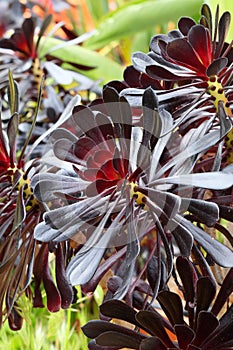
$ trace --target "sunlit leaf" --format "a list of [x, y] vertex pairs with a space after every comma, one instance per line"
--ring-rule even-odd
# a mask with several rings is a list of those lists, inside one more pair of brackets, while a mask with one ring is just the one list
[[[213, 13], [215, 13], [217, 5], [221, 6], [220, 7], [220, 15], [225, 11], [229, 11], [233, 16], [233, 2], [230, 0], [220, 0], [222, 1], [216, 0], [206, 0], [205, 3], [207, 3], [210, 7], [212, 9]], [[226, 41], [229, 42], [231, 42], [233, 35], [233, 26], [231, 25], [229, 29], [229, 30]]]
[[131, 2], [121, 7], [114, 12], [109, 14], [100, 24], [95, 35], [86, 42], [85, 46], [92, 49], [97, 49], [101, 48], [115, 40], [118, 40], [127, 36], [155, 27], [155, 26], [167, 24], [169, 21], [176, 22], [180, 16], [186, 16], [197, 17], [199, 12], [199, 8], [202, 3], [200, 0], [191, 0], [184, 2], [181, 0], [170, 0], [144, 1], [140, 0], [140, 1]]
[[9, 82], [8, 95], [9, 103], [11, 114], [18, 112], [19, 102], [19, 94], [18, 85], [16, 81], [14, 79], [12, 74], [10, 70], [9, 69], [8, 76]]
[[[85, 75], [93, 79], [100, 80], [105, 83], [113, 79], [122, 79], [123, 71], [123, 67], [117, 63], [110, 59], [98, 53], [86, 48], [77, 45], [75, 46], [69, 46], [61, 48], [56, 51], [53, 51], [53, 56], [63, 60], [66, 62], [84, 65], [87, 66], [98, 67], [88, 72], [85, 72]], [[54, 38], [50, 38], [45, 42], [43, 42], [43, 52], [46, 53], [49, 49], [62, 43], [62, 41]]]

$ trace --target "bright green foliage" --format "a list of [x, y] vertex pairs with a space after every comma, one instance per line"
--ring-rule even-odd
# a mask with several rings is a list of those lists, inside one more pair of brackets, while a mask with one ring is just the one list
[[[86, 66], [97, 67], [89, 72], [85, 71], [85, 75], [93, 79], [99, 80], [105, 83], [113, 79], [122, 79], [123, 67], [119, 64], [115, 62], [107, 57], [105, 57], [98, 53], [89, 49], [75, 45], [70, 46], [66, 46], [57, 50], [52, 52], [53, 56], [71, 63], [78, 63], [82, 65], [88, 65]], [[60, 44], [61, 44], [61, 40], [50, 38], [43, 43], [43, 50], [47, 51], [47, 50]]]
[[[110, 12], [106, 15], [107, 7], [106, 1], [97, 1], [102, 4], [100, 7], [96, 6], [93, 1], [87, 1], [87, 5], [96, 25], [96, 30], [94, 34], [80, 46], [76, 45], [69, 45], [52, 52], [54, 56], [72, 63], [77, 63], [95, 67], [96, 69], [83, 73], [92, 79], [101, 80], [102, 84], [106, 83], [111, 80], [121, 80], [123, 75], [124, 65], [130, 64], [131, 53], [137, 50], [147, 52], [149, 48], [149, 43], [151, 36], [155, 35], [157, 30], [166, 33], [169, 22], [173, 22], [175, 26], [178, 19], [182, 16], [188, 16], [198, 20], [200, 13], [200, 8], [203, 0], [190, 0], [185, 2], [182, 0], [138, 0], [136, 1], [129, 1], [117, 8], [117, 10]], [[60, 40], [52, 38], [48, 38], [43, 44], [43, 52], [61, 44]], [[120, 60], [119, 53], [123, 61]], [[99, 52], [94, 50], [100, 50]]]
[[149, 1], [139, 0], [138, 1], [130, 2], [113, 12], [109, 13], [99, 25], [96, 34], [85, 43], [85, 46], [92, 49], [98, 49], [103, 47], [111, 42], [152, 28], [152, 27], [165, 25], [170, 21], [176, 22], [180, 16], [189, 16], [193, 18], [199, 18], [199, 9], [203, 1], [199, 0], [190, 0], [185, 2], [182, 0], [147, 0]]
[[58, 312], [54, 313], [49, 313], [46, 308], [38, 309], [40, 308], [35, 309], [26, 297], [22, 296], [19, 300], [19, 311], [23, 316], [25, 320], [22, 329], [19, 331], [10, 331], [7, 321], [2, 327], [0, 335], [0, 349], [23, 350], [21, 349], [34, 350], [86, 350], [87, 348], [88, 340], [81, 330], [81, 326], [91, 319], [98, 317], [98, 310], [96, 300], [100, 304], [103, 300], [103, 294], [102, 289], [98, 288], [92, 297], [81, 297], [81, 292], [79, 287], [78, 290], [78, 299], [77, 303], [67, 310], [62, 309]]
[[[232, 0], [206, 0], [205, 2], [209, 5], [212, 10], [213, 14], [215, 11], [218, 4], [219, 6], [220, 14], [220, 16], [223, 12], [228, 11], [230, 12], [232, 17], [233, 17], [233, 4]], [[229, 43], [232, 39], [233, 35], [233, 26], [231, 25], [229, 29], [228, 36], [227, 35], [227, 40]]]

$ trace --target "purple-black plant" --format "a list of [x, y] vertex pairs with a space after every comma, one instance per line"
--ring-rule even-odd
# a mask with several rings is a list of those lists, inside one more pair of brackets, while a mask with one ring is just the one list
[[[90, 107], [78, 106], [74, 108], [70, 123], [71, 132], [63, 128], [55, 130], [52, 136], [55, 159], [52, 163], [62, 167], [57, 173], [41, 173], [34, 178], [33, 183], [35, 194], [38, 200], [44, 202], [61, 199], [62, 205], [44, 214], [44, 220], [35, 228], [35, 238], [43, 242], [64, 242], [77, 241], [77, 248], [67, 268], [68, 278], [73, 285], [88, 283], [94, 275], [103, 257], [112, 249], [123, 246], [127, 247], [121, 266], [120, 276], [121, 282], [113, 296], [120, 298], [124, 296], [135, 273], [136, 258], [140, 255], [140, 241], [155, 231], [154, 241], [148, 251], [154, 250], [159, 259], [164, 250], [167, 279], [171, 275], [175, 244], [183, 256], [189, 256], [194, 246], [198, 249], [202, 247], [217, 264], [230, 267], [232, 263], [232, 251], [205, 232], [201, 226], [194, 225], [183, 214], [188, 211], [196, 221], [207, 226], [213, 226], [219, 221], [219, 210], [217, 204], [197, 198], [199, 193], [192, 189], [201, 188], [216, 190], [226, 189], [232, 186], [232, 175], [227, 170], [201, 173], [191, 173], [200, 153], [208, 148], [208, 142], [219, 143], [220, 127], [207, 134], [202, 134], [199, 128], [192, 130], [192, 138], [188, 132], [181, 140], [176, 132], [164, 133], [173, 129], [173, 120], [171, 114], [158, 106], [156, 95], [150, 87], [144, 91], [142, 105], [142, 115], [140, 119], [134, 118], [129, 103], [121, 97], [113, 87], [106, 87], [103, 92], [103, 102], [99, 104], [94, 103]], [[222, 180], [216, 184], [216, 177]]]
[[[187, 350], [230, 350], [233, 346], [233, 336], [231, 330], [233, 326], [232, 313], [233, 312], [232, 305], [229, 305], [228, 299], [233, 290], [232, 279], [233, 270], [230, 269], [224, 280], [220, 289], [217, 289], [215, 283], [207, 276], [200, 275], [195, 266], [189, 259], [178, 256], [176, 263], [176, 269], [180, 279], [179, 286], [182, 296], [167, 288], [160, 291], [157, 297], [158, 304], [151, 303], [147, 303], [143, 309], [138, 310], [138, 304], [136, 294], [135, 299], [136, 309], [119, 300], [111, 300], [107, 301], [100, 306], [101, 318], [104, 320], [96, 320], [90, 321], [82, 328], [85, 335], [94, 340], [89, 343], [89, 349], [95, 350], [108, 349], [112, 350], [126, 348], [141, 350], [149, 350], [153, 349], [166, 350], [172, 349]], [[128, 326], [125, 326], [120, 320], [128, 322]], [[161, 313], [159, 305], [164, 313], [164, 317]], [[185, 304], [181, 301], [185, 299]]]

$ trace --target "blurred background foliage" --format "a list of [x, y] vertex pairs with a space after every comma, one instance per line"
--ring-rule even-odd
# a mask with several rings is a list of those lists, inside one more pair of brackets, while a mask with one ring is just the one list
[[[188, 2], [169, 0], [139, 0], [135, 1], [123, 0], [119, 1], [101, 0], [95, 1], [91, 0], [83, 1], [76, 1], [80, 10], [80, 16], [73, 15], [71, 9], [75, 1], [71, 2], [71, 7], [64, 14], [72, 19], [69, 22], [73, 24], [70, 28], [75, 34], [80, 35], [88, 31], [92, 33], [91, 37], [84, 42], [82, 46], [72, 46], [53, 51], [53, 55], [59, 58], [65, 58], [71, 62], [78, 59], [81, 64], [87, 64], [97, 68], [88, 73], [88, 76], [93, 79], [99, 78], [104, 83], [112, 79], [122, 79], [122, 73], [125, 66], [130, 64], [132, 52], [139, 51], [147, 52], [149, 47], [150, 38], [157, 33], [165, 33], [169, 30], [175, 27], [175, 24], [180, 16], [189, 16], [197, 20], [202, 2], [201, 0], [189, 0]], [[46, 44], [45, 49], [58, 45], [60, 43], [55, 39], [49, 39]]]
[[[131, 63], [131, 56], [133, 52], [138, 51], [148, 52], [150, 39], [154, 35], [158, 33], [164, 33], [176, 27], [177, 21], [181, 16], [189, 16], [198, 21], [203, 0], [133, 0], [30, 0], [11, 1], [10, 15], [14, 17], [23, 6], [23, 17], [28, 17], [32, 14], [41, 20], [48, 14], [53, 14], [53, 21], [49, 29], [55, 32], [55, 37], [48, 36], [44, 41], [42, 50], [46, 51], [50, 50], [55, 57], [71, 62], [96, 67], [89, 71], [80, 71], [91, 79], [99, 80], [102, 85], [110, 80], [122, 79], [124, 68]], [[79, 328], [90, 319], [98, 317], [97, 312], [97, 307], [103, 300], [103, 291], [100, 286], [93, 296], [83, 296], [79, 289], [77, 302], [72, 309], [62, 310], [52, 315], [45, 309], [33, 309], [26, 298], [22, 297], [19, 303], [19, 310], [24, 316], [26, 321], [20, 331], [14, 332], [10, 330], [6, 322], [3, 326], [0, 333], [0, 349], [22, 350], [20, 349], [35, 350], [46, 349], [66, 350], [70, 349], [87, 350], [87, 341]], [[227, 10], [233, 14], [233, 0], [208, 0], [207, 2], [214, 12], [218, 3], [220, 7], [220, 13]], [[76, 40], [77, 37], [81, 38], [85, 40], [80, 44], [67, 45], [67, 40]], [[231, 26], [228, 41], [233, 37], [233, 28]], [[1, 13], [0, 18], [1, 26], [5, 13]], [[86, 33], [92, 33], [88, 36], [86, 41]], [[4, 4], [1, 0], [0, 5]], [[11, 28], [7, 29], [11, 32]]]
[[[182, 16], [193, 17], [197, 22], [200, 16], [200, 10], [203, 0], [191, 0], [187, 1], [179, 0], [107, 0], [67, 0], [71, 7], [63, 10], [63, 14], [59, 14], [60, 20], [69, 21], [68, 29], [77, 35], [81, 35], [87, 32], [93, 33], [90, 38], [84, 41], [83, 45], [66, 46], [53, 52], [53, 55], [59, 58], [65, 58], [71, 62], [75, 62], [78, 60], [80, 64], [87, 64], [97, 68], [85, 74], [92, 79], [100, 79], [103, 84], [113, 79], [122, 79], [123, 68], [131, 63], [131, 54], [136, 51], [148, 52], [150, 39], [154, 35], [158, 33], [164, 33], [176, 27], [177, 20]], [[233, 4], [231, 0], [205, 0], [215, 12], [218, 2], [220, 7], [220, 13], [227, 10], [233, 13]], [[46, 42], [45, 49], [59, 45], [60, 39], [51, 38]], [[228, 37], [229, 41], [232, 36], [233, 28], [230, 28], [230, 32]], [[57, 12], [54, 13], [56, 20]]]

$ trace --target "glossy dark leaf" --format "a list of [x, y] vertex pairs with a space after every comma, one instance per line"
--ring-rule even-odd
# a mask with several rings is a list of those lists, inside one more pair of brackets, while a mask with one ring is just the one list
[[68, 161], [74, 163], [79, 164], [79, 162], [77, 156], [74, 154], [73, 149], [73, 142], [67, 139], [62, 139], [55, 142], [53, 150], [55, 155], [58, 159]]
[[212, 313], [204, 311], [200, 311], [198, 315], [197, 322], [196, 333], [195, 337], [192, 342], [193, 345], [197, 346], [201, 346], [201, 344], [205, 342], [205, 341], [218, 326], [219, 325], [219, 321], [217, 319]]
[[184, 286], [185, 297], [186, 301], [192, 303], [194, 302], [195, 292], [197, 279], [197, 275], [195, 270], [189, 258], [184, 258], [180, 256], [178, 256], [176, 262], [176, 267], [182, 282], [183, 288]]
[[128, 103], [128, 102], [124, 96], [120, 96], [122, 97], [119, 97], [119, 104], [121, 116], [121, 123], [123, 126], [123, 135], [124, 139], [128, 140], [128, 143], [131, 138], [132, 124], [132, 115], [130, 106]]
[[94, 340], [93, 340], [89, 342], [88, 345], [88, 349], [91, 350], [104, 350], [102, 349], [107, 350], [117, 350], [117, 348], [115, 347], [108, 347], [108, 346], [103, 348], [103, 347], [95, 343], [97, 342]]
[[174, 228], [172, 225], [173, 225], [173, 219], [172, 222], [169, 222], [168, 227], [169, 229], [169, 224], [171, 224], [172, 234], [173, 235], [175, 239], [179, 249], [182, 256], [187, 257], [189, 256], [193, 245], [193, 238], [189, 230], [185, 229], [183, 226], [179, 225], [179, 223], [174, 220]]
[[[126, 67], [123, 74], [124, 80], [129, 86], [137, 88], [138, 87], [140, 87], [140, 79], [141, 73], [138, 71], [131, 65]], [[122, 88], [124, 89], [125, 87], [123, 84]]]
[[103, 346], [107, 346], [106, 345], [115, 347], [120, 349], [124, 347], [126, 347], [132, 349], [136, 349], [138, 350], [140, 345], [140, 339], [135, 339], [132, 337], [123, 333], [116, 332], [112, 331], [108, 331], [101, 334], [96, 338], [96, 343]]
[[57, 286], [61, 296], [61, 307], [65, 309], [69, 307], [73, 300], [73, 290], [71, 284], [68, 282], [65, 270], [65, 261], [62, 249], [61, 243], [59, 243], [56, 250], [56, 278]]
[[107, 322], [109, 321], [93, 320], [95, 321], [90, 321], [85, 325], [82, 328], [82, 330], [86, 336], [92, 339], [96, 338], [100, 335], [105, 333], [106, 332], [115, 332], [119, 334], [124, 334], [134, 339], [138, 342], [145, 338], [145, 336], [141, 335], [138, 333], [125, 327], [113, 323]]
[[[121, 229], [121, 227], [118, 220], [114, 220], [110, 226], [109, 226], [104, 235], [102, 233], [108, 219], [112, 212], [114, 208], [113, 207], [108, 210], [100, 223], [96, 228], [92, 235], [86, 243], [78, 252], [75, 256], [69, 263], [67, 269], [67, 275], [72, 285], [83, 284], [87, 283], [92, 277], [97, 269], [105, 251], [109, 245], [112, 238], [113, 237], [118, 234]], [[119, 221], [123, 215], [123, 211], [120, 216], [119, 214], [118, 216]]]
[[218, 206], [214, 203], [208, 202], [203, 200], [182, 198], [182, 202], [181, 203], [187, 208], [188, 206], [188, 210], [195, 215], [196, 218], [200, 220], [200, 222], [204, 223], [208, 226], [214, 226], [217, 221], [218, 221], [219, 217], [219, 210]]
[[189, 42], [182, 38], [183, 39], [177, 39], [173, 41], [168, 43], [167, 50], [169, 57], [180, 62], [185, 66], [189, 68], [193, 66], [195, 71], [196, 69], [204, 74], [205, 72], [205, 68], [201, 62], [197, 57], [195, 52], [193, 48], [190, 44]]
[[10, 327], [10, 329], [14, 331], [18, 331], [22, 328], [23, 324], [23, 319], [21, 315], [19, 313], [17, 309], [17, 308], [14, 307], [11, 312], [8, 318], [8, 323]]
[[207, 76], [211, 76], [216, 75], [224, 68], [226, 67], [228, 62], [227, 58], [224, 57], [223, 59], [222, 57], [215, 60], [211, 63], [207, 69]]
[[200, 277], [197, 282], [196, 298], [197, 298], [196, 314], [198, 315], [202, 310], [208, 310], [209, 307], [214, 298], [216, 292], [216, 288], [212, 281], [207, 277]]
[[148, 330], [149, 333], [157, 337], [168, 347], [173, 347], [173, 344], [170, 339], [160, 319], [155, 313], [148, 311], [139, 311], [136, 316], [137, 321], [142, 325], [144, 329]]
[[224, 329], [227, 326], [232, 324], [233, 320], [233, 304], [232, 304], [223, 315], [220, 319], [220, 327]]
[[[155, 130], [156, 128], [155, 134], [156, 136], [160, 136], [156, 143], [155, 147], [153, 149], [152, 156], [150, 161], [150, 165], [149, 170], [150, 168], [149, 182], [150, 182], [159, 177], [159, 173], [158, 169], [160, 168], [160, 158], [165, 150], [171, 136], [171, 133], [166, 131], [174, 129], [173, 128], [173, 120], [171, 114], [166, 111], [165, 109], [161, 109], [158, 114], [157, 112], [155, 117], [159, 120], [156, 121]], [[163, 134], [165, 136], [161, 137]], [[161, 127], [161, 132], [160, 130]]]
[[179, 21], [178, 23], [178, 27], [181, 32], [185, 37], [188, 33], [188, 32], [191, 28], [193, 26], [196, 24], [194, 20], [191, 18], [187, 17], [182, 17]]
[[26, 18], [23, 23], [22, 26], [22, 31], [28, 47], [25, 51], [27, 52], [27, 51], [31, 52], [33, 51], [33, 47], [34, 43], [33, 43], [35, 27], [35, 18]]
[[151, 213], [156, 226], [159, 234], [163, 243], [165, 251], [167, 258], [167, 275], [170, 276], [173, 266], [173, 258], [171, 250], [169, 245], [168, 240], [165, 233], [163, 228], [157, 216], [153, 211], [152, 213]]
[[43, 21], [41, 25], [40, 30], [38, 36], [37, 43], [36, 41], [36, 46], [35, 50], [37, 51], [37, 50], [39, 46], [40, 41], [42, 37], [45, 33], [52, 20], [52, 16], [51, 14], [47, 16], [46, 16]]
[[194, 332], [191, 328], [186, 325], [175, 325], [174, 327], [178, 342], [180, 349], [186, 349], [187, 347], [191, 342], [194, 337], [195, 333]]
[[[44, 222], [39, 223], [36, 227], [34, 232], [34, 236], [37, 240], [46, 241], [54, 240], [59, 241], [63, 241], [74, 236], [80, 228], [84, 227], [86, 223], [89, 219], [95, 218], [101, 215], [100, 208], [98, 208], [98, 211], [94, 205], [99, 199], [99, 205], [101, 200], [101, 196], [98, 197], [90, 198], [90, 200], [82, 201], [71, 204], [68, 206], [61, 207], [49, 212], [46, 212], [44, 216]], [[90, 212], [90, 206], [94, 209]], [[81, 212], [83, 216], [77, 215]]]
[[222, 349], [231, 349], [233, 346], [233, 338], [232, 334], [233, 320], [233, 305], [231, 305], [231, 306], [226, 312], [220, 320], [220, 324], [210, 335], [205, 341], [204, 345], [203, 346], [204, 350], [207, 349], [211, 349], [215, 350]]
[[100, 312], [104, 315], [111, 318], [115, 318], [123, 320], [140, 327], [140, 323], [138, 323], [135, 317], [135, 316], [137, 312], [132, 308], [125, 303], [119, 300], [109, 300], [111, 301], [107, 301], [100, 306]]
[[219, 211], [220, 217], [233, 222], [233, 208], [229, 206], [219, 205]]
[[[157, 176], [161, 176], [161, 173], [163, 173], [172, 167], [178, 164], [183, 164], [183, 162], [194, 155], [200, 153], [214, 145], [219, 142], [220, 139], [230, 131], [231, 127], [231, 123], [229, 119], [223, 116], [226, 115], [226, 112], [222, 113], [222, 104], [219, 104], [219, 111], [221, 110], [219, 116], [222, 120], [222, 124], [220, 130], [214, 130], [199, 137], [185, 148], [185, 150], [179, 153], [175, 156], [167, 163], [165, 164], [157, 174]], [[228, 176], [223, 172], [206, 172], [204, 173], [186, 174], [182, 174], [178, 176], [167, 177], [163, 179], [159, 179], [159, 182], [166, 183], [166, 182], [186, 185], [199, 187], [206, 188], [216, 189], [227, 188], [232, 186], [232, 175]], [[216, 184], [216, 176], [221, 176], [221, 180]]]
[[60, 310], [61, 304], [61, 297], [59, 292], [54, 282], [49, 269], [47, 259], [45, 259], [44, 264], [43, 279], [44, 287], [46, 292], [47, 300], [47, 307], [50, 312], [56, 312]]
[[218, 40], [222, 45], [218, 47], [218, 52], [215, 54], [218, 55], [221, 53], [223, 46], [224, 43], [229, 29], [231, 20], [231, 16], [230, 12], [226, 11], [227, 12], [224, 12], [220, 19], [218, 26], [218, 32], [219, 36]]
[[172, 325], [179, 324], [184, 324], [183, 313], [183, 308], [181, 300], [178, 294], [168, 291], [160, 291], [157, 298], [165, 313]]
[[[143, 126], [145, 131], [151, 133], [151, 135], [154, 135], [154, 129], [155, 123], [157, 123], [162, 124], [161, 123], [158, 117], [155, 120], [155, 112], [158, 108], [158, 98], [155, 93], [151, 88], [147, 88], [144, 93], [143, 96], [143, 107], [144, 111], [143, 116]], [[156, 134], [157, 138], [160, 134], [160, 131], [161, 125], [156, 128], [157, 130], [158, 128], [158, 133]]]
[[74, 143], [76, 143], [78, 141], [78, 137], [68, 130], [64, 129], [66, 128], [59, 128], [55, 129], [51, 134], [52, 142], [53, 143], [58, 140], [61, 139], [67, 139]]
[[152, 148], [156, 138], [160, 135], [161, 123], [159, 114], [157, 110], [158, 108], [158, 100], [155, 94], [151, 88], [147, 88], [144, 93], [142, 98], [143, 108], [143, 116], [142, 120], [143, 124], [143, 135], [141, 143], [141, 147], [139, 149], [137, 159], [138, 166], [143, 169], [148, 167], [150, 161], [151, 149]]
[[[160, 79], [169, 80], [182, 80], [187, 77], [188, 79], [192, 73], [186, 74], [182, 72], [182, 74], [178, 69], [177, 71], [173, 70], [169, 70], [164, 67], [153, 64], [154, 65], [147, 66], [146, 69], [146, 73], [151, 77], [155, 79]], [[194, 72], [193, 75], [194, 77]]]
[[224, 280], [218, 293], [213, 306], [212, 307], [211, 311], [214, 315], [218, 315], [218, 314], [221, 310], [227, 299], [233, 292], [233, 268], [231, 268], [228, 272]]
[[159, 350], [167, 350], [167, 346], [166, 348], [161, 341], [156, 337], [151, 337], [142, 341], [140, 345], [140, 350], [150, 350], [154, 349]]
[[103, 90], [103, 98], [105, 103], [107, 103], [107, 106], [106, 106], [113, 122], [115, 124], [120, 122], [120, 113], [118, 104], [119, 100], [119, 95], [117, 91], [112, 87], [108, 86], [104, 86], [106, 87]]
[[233, 265], [233, 255], [231, 250], [226, 246], [225, 246], [215, 239], [211, 237], [205, 232], [198, 227], [192, 224], [185, 219], [181, 219], [182, 226], [183, 226], [188, 229], [193, 236], [196, 241], [207, 251], [215, 262], [221, 266], [226, 267], [232, 267]]
[[212, 58], [211, 55], [209, 48], [211, 39], [208, 31], [201, 25], [194, 25], [190, 30], [188, 34], [188, 40], [192, 46], [195, 51], [195, 52], [199, 57], [200, 60], [204, 65], [206, 67], [208, 66]]
[[201, 9], [201, 13], [203, 17], [207, 20], [208, 26], [207, 28], [209, 28], [211, 35], [212, 33], [212, 14], [210, 8], [207, 4], [203, 4]]
[[159, 287], [162, 281], [162, 271], [164, 272], [165, 267], [162, 261], [155, 256], [153, 256], [150, 260], [148, 264], [146, 272], [148, 281], [154, 293], [155, 298], [156, 297], [159, 289]]

